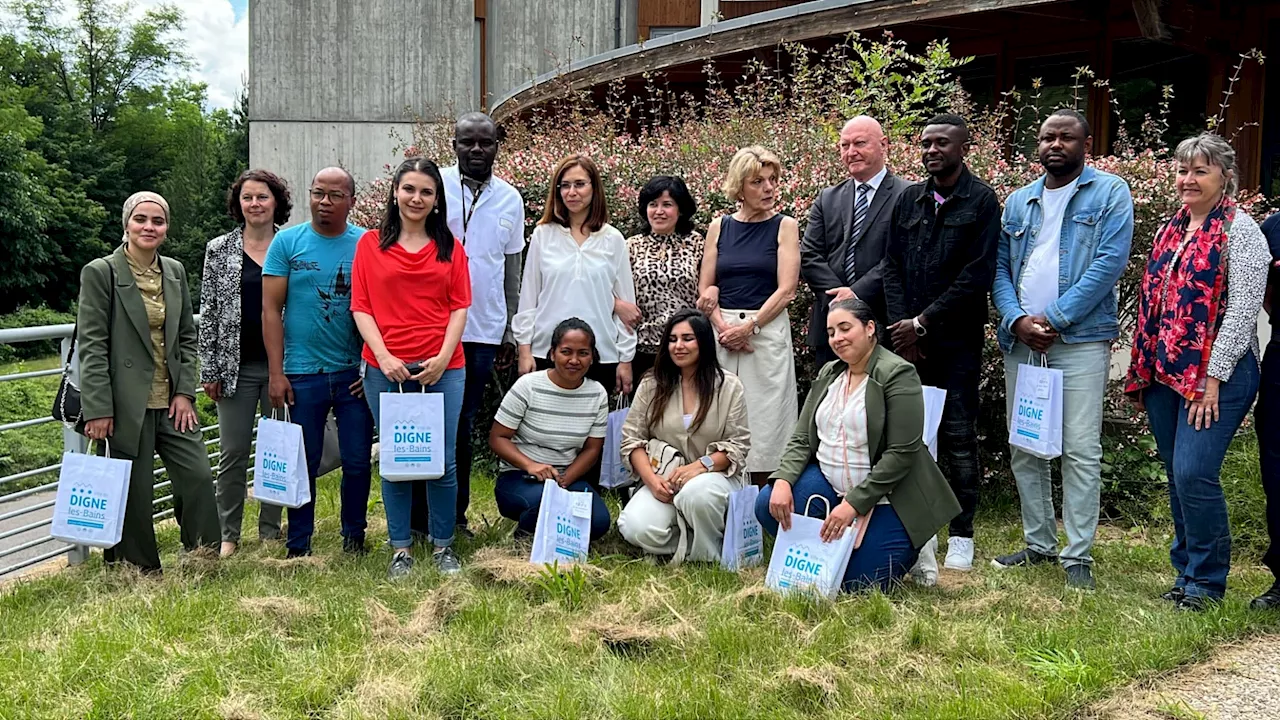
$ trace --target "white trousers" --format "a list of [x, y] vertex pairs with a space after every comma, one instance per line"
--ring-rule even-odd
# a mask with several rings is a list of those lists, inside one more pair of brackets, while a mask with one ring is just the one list
[[651, 554], [673, 556], [673, 565], [684, 560], [714, 562], [720, 560], [729, 494], [738, 487], [722, 473], [712, 472], [698, 475], [688, 481], [669, 504], [659, 501], [646, 486], [641, 486], [619, 515], [617, 522], [618, 530], [625, 540]]

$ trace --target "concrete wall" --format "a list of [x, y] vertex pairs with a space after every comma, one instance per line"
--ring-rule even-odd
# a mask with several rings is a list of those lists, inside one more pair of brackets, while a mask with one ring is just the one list
[[[620, 34], [622, 47], [636, 43], [636, 0], [488, 0], [488, 98], [496, 98], [541, 74], [567, 66], [570, 62], [615, 49], [615, 39]], [[615, 18], [618, 18], [620, 33], [615, 33]]]
[[[250, 0], [249, 9], [250, 165], [274, 170], [288, 180], [295, 194], [294, 223], [308, 218], [304, 194], [315, 171], [332, 164], [347, 168], [363, 183], [384, 174], [384, 166], [398, 159], [396, 148], [408, 142], [413, 119], [474, 108], [479, 102], [474, 66], [476, 50], [474, 0]], [[392, 132], [398, 133], [405, 143], [390, 138]]]
[[[481, 108], [474, 0], [249, 0], [250, 165], [276, 171], [288, 180], [295, 193], [294, 223], [308, 219], [304, 193], [317, 169], [340, 164], [364, 183], [378, 177], [399, 158], [397, 150], [409, 140], [413, 119], [455, 114]], [[490, 98], [569, 62], [613, 49], [618, 33], [624, 46], [636, 39], [636, 0], [487, 0], [487, 76]]]

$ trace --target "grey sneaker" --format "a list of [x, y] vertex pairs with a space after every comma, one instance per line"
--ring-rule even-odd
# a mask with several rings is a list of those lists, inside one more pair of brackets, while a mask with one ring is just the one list
[[388, 570], [388, 578], [394, 580], [405, 577], [411, 572], [415, 562], [412, 556], [407, 552], [397, 552], [393, 557]]
[[445, 575], [454, 575], [460, 573], [462, 568], [460, 560], [451, 547], [444, 547], [446, 548], [436, 550], [433, 555], [433, 560], [438, 570]]
[[1090, 566], [1086, 564], [1076, 564], [1065, 568], [1067, 579], [1066, 584], [1068, 588], [1086, 591], [1092, 591], [1096, 589], [1096, 584], [1091, 572]]
[[1007, 569], [1022, 566], [1031, 566], [1040, 564], [1056, 562], [1058, 558], [1054, 555], [1046, 555], [1027, 548], [1015, 553], [999, 556], [992, 560], [992, 566], [1001, 569]]

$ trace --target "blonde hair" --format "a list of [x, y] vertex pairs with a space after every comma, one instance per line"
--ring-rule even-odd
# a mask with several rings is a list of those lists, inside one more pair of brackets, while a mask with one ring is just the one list
[[1201, 158], [1206, 164], [1218, 167], [1224, 175], [1224, 194], [1228, 197], [1234, 197], [1238, 188], [1238, 180], [1236, 170], [1236, 154], [1230, 143], [1216, 133], [1203, 132], [1198, 135], [1185, 139], [1178, 144], [1174, 153], [1176, 160], [1187, 165], [1192, 164], [1196, 158]]
[[777, 176], [781, 176], [782, 168], [779, 158], [770, 151], [759, 145], [753, 145], [738, 150], [730, 161], [729, 167], [721, 188], [724, 193], [732, 200], [739, 199], [743, 186], [753, 178], [760, 174], [764, 167], [771, 167]]

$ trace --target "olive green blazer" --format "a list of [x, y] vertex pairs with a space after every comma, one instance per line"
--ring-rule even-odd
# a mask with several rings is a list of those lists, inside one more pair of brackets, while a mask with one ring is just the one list
[[[844, 498], [861, 514], [867, 513], [882, 498], [887, 496], [916, 548], [922, 547], [944, 525], [961, 512], [959, 503], [923, 441], [924, 407], [921, 383], [914, 366], [877, 344], [868, 362], [865, 401], [872, 469], [866, 481]], [[819, 441], [814, 416], [830, 385], [849, 366], [840, 359], [824, 365], [814, 381], [774, 477], [794, 483], [807, 466], [814, 463]]]
[[[82, 409], [84, 421], [109, 417], [114, 419], [113, 447], [122, 452], [136, 456], [154, 372], [150, 334], [146, 312], [122, 245], [109, 256], [93, 260], [82, 269], [77, 322], [77, 338]], [[165, 355], [172, 397], [180, 394], [195, 399], [197, 375], [197, 331], [184, 267], [179, 261], [161, 256], [162, 284], [166, 308], [165, 325]]]

